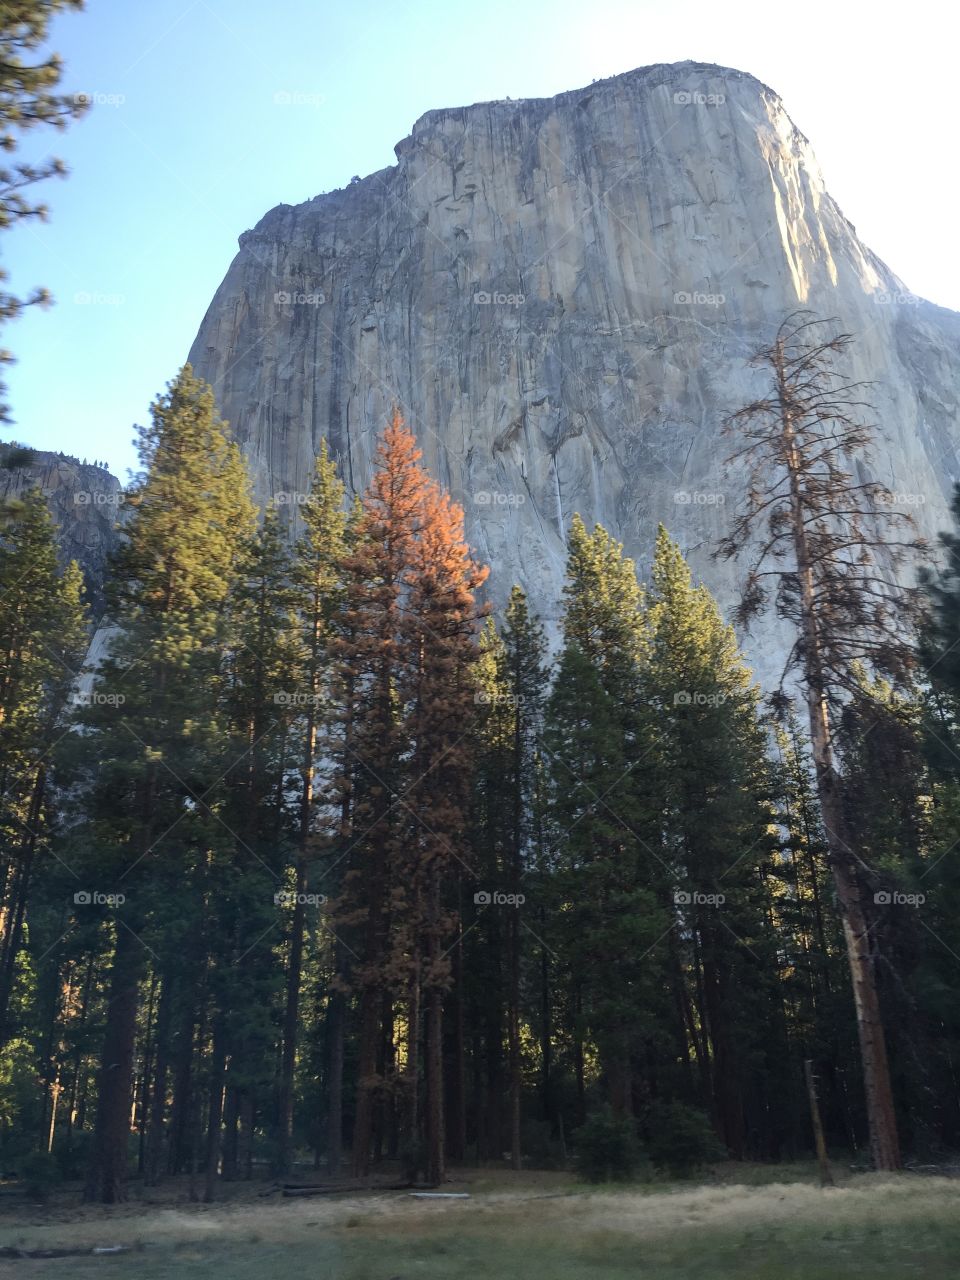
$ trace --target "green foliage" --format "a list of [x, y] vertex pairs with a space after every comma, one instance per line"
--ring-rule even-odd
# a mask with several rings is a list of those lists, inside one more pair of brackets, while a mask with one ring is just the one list
[[29, 1197], [42, 1202], [47, 1200], [61, 1180], [61, 1172], [57, 1160], [50, 1152], [31, 1152], [20, 1161], [19, 1170], [20, 1179]]
[[590, 1117], [575, 1133], [575, 1167], [580, 1176], [591, 1182], [625, 1181], [634, 1177], [643, 1164], [643, 1154], [637, 1136], [635, 1122], [629, 1118], [616, 1115], [608, 1108]]
[[[57, 54], [39, 54], [48, 37], [50, 22], [58, 12], [82, 9], [83, 0], [5, 0], [0, 17], [0, 150], [8, 156], [18, 149], [23, 134], [41, 125], [63, 128], [69, 120], [82, 114], [88, 105], [83, 96], [57, 94], [63, 63]], [[18, 161], [0, 167], [0, 230], [9, 228], [24, 220], [46, 220], [47, 206], [35, 203], [25, 194], [30, 187], [50, 177], [63, 177], [67, 171], [62, 161], [53, 159], [40, 163]], [[0, 322], [19, 316], [25, 306], [49, 303], [50, 297], [46, 289], [35, 289], [24, 299], [0, 287]], [[9, 406], [0, 403], [0, 421], [9, 421]], [[9, 363], [13, 357], [2, 350], [0, 363]], [[0, 284], [8, 279], [6, 270], [0, 271]]]
[[647, 1149], [654, 1166], [672, 1177], [683, 1178], [692, 1176], [701, 1166], [711, 1161], [724, 1159], [726, 1154], [706, 1116], [699, 1110], [679, 1102], [664, 1102], [652, 1107], [646, 1124], [647, 1134]]

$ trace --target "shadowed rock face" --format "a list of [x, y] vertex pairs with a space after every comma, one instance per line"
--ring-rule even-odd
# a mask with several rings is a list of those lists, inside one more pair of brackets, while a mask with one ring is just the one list
[[[871, 397], [885, 438], [877, 452], [875, 475], [911, 503], [923, 530], [932, 534], [947, 523], [947, 500], [957, 467], [960, 316], [911, 296], [900, 281], [864, 246], [825, 189], [815, 159], [774, 92], [749, 75], [710, 65], [686, 63], [643, 68], [551, 99], [496, 102], [426, 113], [397, 147], [397, 165], [299, 206], [278, 206], [247, 234], [201, 326], [189, 358], [208, 381], [254, 469], [258, 495], [293, 502], [306, 488], [319, 442], [326, 436], [349, 484], [361, 489], [369, 478], [376, 440], [395, 401], [416, 430], [428, 465], [466, 508], [470, 540], [493, 568], [490, 593], [500, 606], [517, 580], [548, 622], [557, 618], [568, 527], [574, 511], [613, 530], [644, 571], [658, 521], [664, 522], [727, 610], [735, 599], [738, 569], [710, 561], [710, 548], [742, 491], [742, 477], [724, 464], [732, 445], [719, 437], [722, 417], [755, 395], [762, 385], [745, 359], [797, 307], [834, 317], [858, 338], [847, 372], [875, 383]], [[770, 680], [787, 646], [784, 631], [770, 618], [747, 644], [759, 673]]]
[[59, 532], [60, 561], [63, 565], [75, 559], [83, 570], [90, 604], [95, 617], [102, 613], [103, 601], [102, 593], [108, 558], [118, 544], [117, 524], [122, 510], [122, 488], [120, 483], [106, 468], [82, 463], [78, 459], [55, 453], [30, 449], [30, 464], [10, 470], [0, 467], [0, 503], [19, 496], [28, 489], [39, 487], [46, 497]]

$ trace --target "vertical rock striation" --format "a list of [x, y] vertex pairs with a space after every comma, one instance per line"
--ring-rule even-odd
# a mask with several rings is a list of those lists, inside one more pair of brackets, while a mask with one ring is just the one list
[[[377, 438], [395, 401], [414, 425], [430, 468], [466, 507], [471, 541], [494, 569], [491, 591], [498, 606], [517, 580], [548, 622], [557, 615], [569, 519], [575, 511], [610, 528], [644, 567], [662, 520], [726, 607], [735, 597], [737, 568], [713, 563], [708, 555], [741, 479], [723, 463], [730, 446], [720, 436], [720, 420], [759, 389], [745, 360], [790, 310], [808, 308], [858, 335], [849, 373], [875, 383], [872, 398], [883, 437], [876, 475], [912, 505], [925, 532], [943, 528], [957, 465], [960, 316], [916, 298], [861, 242], [825, 188], [812, 151], [773, 91], [749, 75], [707, 64], [649, 66], [551, 99], [494, 102], [426, 113], [396, 149], [398, 164], [298, 206], [277, 206], [247, 234], [202, 323], [189, 358], [214, 391], [253, 467], [258, 495], [293, 502], [306, 488], [319, 441], [326, 436], [350, 486], [366, 484]], [[785, 638], [771, 618], [748, 645], [761, 675], [772, 680]]]

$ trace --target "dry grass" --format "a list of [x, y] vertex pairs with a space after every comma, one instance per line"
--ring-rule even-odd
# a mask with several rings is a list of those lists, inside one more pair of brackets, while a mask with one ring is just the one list
[[469, 1201], [419, 1201], [401, 1193], [288, 1200], [252, 1198], [213, 1206], [132, 1204], [115, 1209], [57, 1203], [39, 1211], [2, 1205], [0, 1244], [33, 1247], [127, 1244], [138, 1250], [121, 1256], [1, 1263], [2, 1274], [131, 1280], [217, 1276], [232, 1280], [305, 1280], [474, 1280], [478, 1276], [507, 1280], [634, 1280], [717, 1280], [735, 1276], [758, 1280], [834, 1280], [841, 1276], [923, 1276], [927, 1280], [954, 1280], [960, 1273], [960, 1182], [945, 1178], [857, 1176], [826, 1192], [806, 1181], [592, 1190], [576, 1185], [568, 1174], [474, 1175], [462, 1187], [472, 1192]]

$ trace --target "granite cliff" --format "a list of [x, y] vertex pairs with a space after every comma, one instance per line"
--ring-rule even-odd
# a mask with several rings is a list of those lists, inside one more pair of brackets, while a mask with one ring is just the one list
[[[567, 526], [574, 511], [608, 526], [645, 568], [658, 521], [664, 521], [726, 608], [734, 601], [738, 568], [711, 562], [709, 551], [738, 495], [738, 476], [726, 467], [720, 420], [758, 390], [746, 357], [798, 306], [837, 320], [858, 337], [848, 373], [875, 383], [871, 397], [883, 436], [875, 470], [932, 534], [945, 525], [951, 481], [957, 476], [960, 316], [918, 298], [864, 245], [826, 190], [814, 156], [775, 92], [747, 73], [690, 62], [647, 67], [547, 99], [493, 102], [428, 112], [396, 148], [397, 164], [295, 207], [280, 205], [247, 232], [193, 344], [190, 361], [210, 383], [251, 464], [259, 497], [295, 504], [307, 487], [314, 454], [325, 436], [353, 488], [366, 484], [378, 435], [395, 401], [416, 430], [428, 465], [466, 507], [470, 538], [494, 570], [491, 590], [498, 605], [518, 580], [548, 621], [557, 618]], [[759, 671], [771, 678], [784, 639], [772, 618], [747, 645]]]

